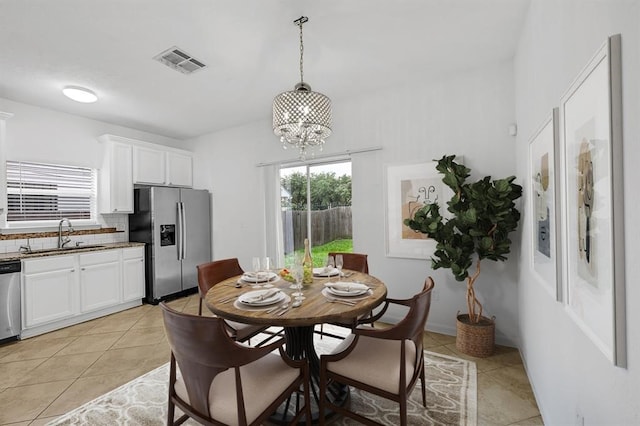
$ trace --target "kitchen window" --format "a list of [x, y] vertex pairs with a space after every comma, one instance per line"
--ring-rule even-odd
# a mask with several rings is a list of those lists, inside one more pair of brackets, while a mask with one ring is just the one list
[[6, 161], [7, 190], [7, 213], [6, 220], [9, 227], [19, 227], [57, 224], [63, 217], [82, 223], [96, 223], [96, 170], [91, 168], [61, 165], [11, 161]]

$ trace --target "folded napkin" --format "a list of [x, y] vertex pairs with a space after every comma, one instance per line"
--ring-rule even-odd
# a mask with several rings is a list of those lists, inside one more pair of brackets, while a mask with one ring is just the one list
[[269, 290], [261, 294], [247, 297], [242, 299], [246, 302], [249, 303], [254, 302], [258, 302], [272, 297], [281, 291], [278, 289], [269, 289]]
[[318, 268], [313, 268], [313, 274], [316, 275], [325, 276], [332, 275], [336, 275], [340, 272], [337, 268], [325, 267], [322, 267]]
[[370, 288], [366, 285], [361, 283], [353, 282], [336, 282], [332, 283], [325, 283], [325, 286], [333, 289], [338, 291], [347, 292], [352, 292], [350, 291], [356, 292], [365, 291]]
[[253, 280], [264, 281], [268, 281], [270, 278], [270, 274], [267, 272], [256, 272], [258, 273], [252, 272], [246, 272], [242, 275], [246, 278]]

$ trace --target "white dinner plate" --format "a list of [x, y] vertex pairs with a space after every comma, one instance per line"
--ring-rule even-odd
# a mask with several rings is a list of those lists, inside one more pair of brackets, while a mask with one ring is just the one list
[[356, 301], [363, 300], [369, 297], [371, 293], [368, 290], [358, 295], [351, 293], [346, 296], [343, 294], [338, 295], [331, 292], [329, 287], [327, 287], [322, 290], [322, 295], [329, 299], [332, 298], [341, 299], [347, 301]]
[[284, 299], [285, 295], [282, 291], [270, 289], [265, 289], [261, 290], [257, 290], [248, 292], [243, 294], [238, 297], [238, 301], [243, 304], [250, 306], [265, 306], [277, 303]]
[[247, 273], [243, 274], [241, 279], [246, 282], [255, 283], [260, 283], [272, 281], [276, 279], [278, 275], [272, 272], [260, 272], [258, 273]]
[[325, 286], [331, 294], [341, 296], [347, 296], [347, 297], [360, 295], [364, 294], [370, 290], [369, 286], [358, 282], [347, 282], [337, 281], [339, 282], [328, 283], [324, 283]]
[[313, 268], [313, 274], [314, 276], [325, 277], [337, 276], [339, 274], [339, 270], [336, 268], [330, 269], [332, 268], [321, 267], [323, 268]]

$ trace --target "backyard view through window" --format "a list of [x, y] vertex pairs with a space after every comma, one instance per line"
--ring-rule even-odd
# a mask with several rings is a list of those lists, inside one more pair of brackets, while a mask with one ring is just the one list
[[280, 170], [282, 216], [285, 265], [291, 265], [294, 252], [304, 252], [304, 238], [309, 238], [315, 267], [324, 265], [328, 252], [353, 252], [351, 202], [351, 161], [346, 162], [318, 164], [284, 168]]

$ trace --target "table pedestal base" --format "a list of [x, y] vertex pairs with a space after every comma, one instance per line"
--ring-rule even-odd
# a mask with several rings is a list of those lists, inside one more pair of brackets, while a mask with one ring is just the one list
[[[289, 327], [285, 328], [286, 344], [286, 354], [294, 360], [306, 358], [308, 360], [310, 369], [310, 385], [312, 422], [317, 423], [321, 415], [319, 408], [319, 375], [320, 365], [319, 358], [316, 352], [313, 340], [314, 334], [314, 326], [306, 326], [302, 327]], [[304, 402], [302, 394], [298, 395], [293, 394], [292, 397], [279, 407], [269, 421], [278, 424], [288, 424], [291, 420], [295, 411]], [[349, 401], [349, 387], [335, 382], [329, 385], [327, 392], [327, 398], [334, 404], [340, 406], [345, 406]], [[337, 414], [327, 409], [323, 416], [326, 420]]]

